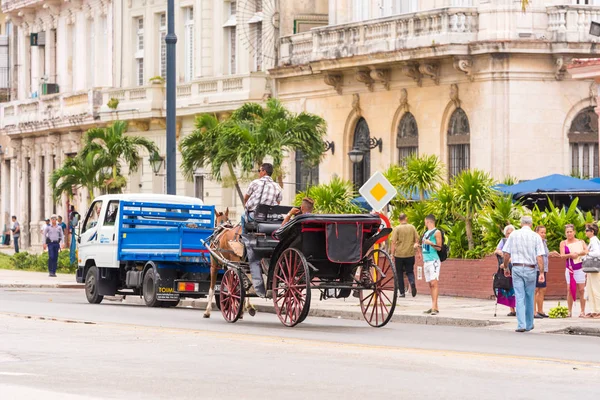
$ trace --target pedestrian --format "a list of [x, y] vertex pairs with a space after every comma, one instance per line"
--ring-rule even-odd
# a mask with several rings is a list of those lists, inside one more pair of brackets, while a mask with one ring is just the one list
[[588, 250], [586, 244], [583, 240], [577, 239], [575, 229], [573, 224], [569, 224], [565, 226], [565, 233], [566, 239], [560, 243], [560, 257], [566, 260], [565, 278], [567, 286], [568, 317], [572, 317], [572, 310], [573, 304], [579, 295], [580, 307], [581, 307], [579, 317], [585, 317], [585, 300], [584, 296], [586, 277], [582, 267], [582, 257], [586, 255]]
[[544, 303], [547, 286], [547, 276], [549, 265], [549, 257], [558, 257], [559, 253], [555, 251], [550, 251], [547, 246], [547, 239], [546, 241], [547, 231], [546, 227], [542, 225], [537, 225], [534, 231], [541, 237], [544, 247], [545, 254], [542, 256], [544, 265], [544, 281], [540, 283], [539, 278], [540, 271], [536, 280], [535, 299], [535, 313], [534, 318], [538, 319], [543, 318], [547, 318], [549, 317], [544, 311]]
[[[516, 332], [524, 332], [534, 330], [534, 300], [536, 276], [536, 266], [541, 273], [537, 280], [541, 282], [545, 280], [543, 258], [541, 257], [545, 254], [542, 238], [531, 229], [533, 224], [531, 216], [523, 216], [521, 219], [521, 229], [517, 230], [511, 234], [503, 248], [504, 256], [504, 260], [503, 267], [505, 276], [512, 276], [513, 286], [515, 292], [516, 304], [517, 327]], [[512, 273], [508, 267], [509, 261], [512, 261]]]
[[[504, 305], [510, 308], [510, 312], [506, 315], [511, 317], [516, 316], [514, 288], [508, 289], [497, 289], [497, 303]], [[498, 259], [498, 266], [500, 267], [503, 263], [504, 258], [504, 254], [503, 249], [509, 237], [515, 229], [514, 226], [509, 224], [504, 228], [503, 232], [505, 237], [500, 240], [497, 246], [495, 253]], [[512, 265], [513, 264], [509, 263], [509, 270], [512, 270]]]
[[19, 253], [19, 249], [20, 229], [20, 225], [18, 221], [17, 222], [17, 217], [13, 215], [12, 218], [12, 226], [11, 230], [13, 234], [13, 241], [14, 245], [15, 253]]
[[441, 264], [439, 256], [437, 252], [442, 249], [442, 234], [436, 227], [436, 222], [435, 218], [431, 213], [425, 217], [425, 225], [427, 229], [422, 239], [422, 251], [424, 266], [424, 273], [426, 282], [429, 284], [432, 301], [432, 307], [423, 313], [427, 314], [436, 315], [439, 313], [438, 301], [439, 289], [438, 284]]
[[416, 229], [412, 224], [408, 223], [407, 215], [404, 213], [399, 214], [399, 225], [394, 228], [391, 237], [391, 252], [394, 256], [396, 269], [399, 279], [400, 297], [405, 297], [404, 273], [406, 273], [411, 289], [412, 298], [416, 296], [417, 292], [414, 275], [415, 256], [415, 252], [419, 245], [419, 236]]
[[61, 246], [64, 242], [64, 236], [63, 231], [61, 226], [57, 224], [57, 216], [52, 214], [51, 219], [51, 225], [45, 229], [44, 234], [45, 240], [44, 249], [48, 248], [48, 269], [50, 277], [56, 277], [56, 273], [58, 260], [58, 255]]
[[[600, 318], [600, 273], [587, 273], [586, 282], [587, 301], [591, 310], [592, 311], [584, 316], [587, 318]], [[598, 225], [594, 223], [592, 224], [586, 224], [586, 235], [589, 239], [588, 252], [588, 257], [600, 257], [600, 241], [597, 236], [598, 234]]]
[[63, 220], [62, 216], [58, 215], [57, 219], [57, 223], [63, 230], [63, 235], [66, 236], [67, 225], [66, 224]]

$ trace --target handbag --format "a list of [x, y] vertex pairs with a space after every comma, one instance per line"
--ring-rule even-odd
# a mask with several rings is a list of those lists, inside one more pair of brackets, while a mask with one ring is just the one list
[[[493, 289], [498, 289], [509, 290], [513, 288], [512, 279], [511, 277], [506, 277], [504, 273], [504, 269], [502, 269], [503, 261], [502, 257], [497, 256], [498, 264], [498, 268], [497, 272], [493, 276]], [[510, 264], [509, 267], [510, 270]]]
[[583, 272], [588, 273], [596, 273], [600, 272], [600, 257], [596, 257], [588, 256], [583, 260], [582, 265]]

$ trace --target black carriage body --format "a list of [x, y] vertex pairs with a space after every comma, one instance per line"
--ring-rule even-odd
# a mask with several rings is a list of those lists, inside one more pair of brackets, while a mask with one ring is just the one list
[[[269, 269], [267, 287], [271, 287], [275, 266], [282, 252], [289, 248], [294, 248], [299, 250], [310, 264], [315, 268], [311, 270], [311, 279], [317, 278], [324, 281], [331, 281], [335, 280], [351, 282], [352, 278], [352, 272], [379, 238], [389, 234], [389, 229], [384, 229], [378, 234], [381, 224], [380, 217], [368, 214], [344, 215], [306, 214], [297, 217], [277, 231], [272, 236], [280, 241], [271, 255]], [[324, 282], [319, 286], [326, 287]]]

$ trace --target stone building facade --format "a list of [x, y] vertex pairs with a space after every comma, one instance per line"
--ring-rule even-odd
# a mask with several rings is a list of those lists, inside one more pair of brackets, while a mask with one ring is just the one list
[[[574, 80], [565, 72], [571, 59], [589, 56], [597, 51], [597, 39], [588, 33], [590, 20], [600, 20], [600, 5], [588, 0], [551, 0], [531, 2], [526, 14], [521, 11], [519, 0], [456, 0], [382, 1], [324, 0], [329, 6], [329, 25], [298, 34], [283, 32], [278, 67], [270, 72], [276, 80], [278, 97], [293, 110], [318, 113], [328, 121], [328, 141], [335, 143], [335, 154], [328, 153], [318, 170], [320, 181], [328, 181], [333, 174], [352, 180], [359, 186], [374, 172], [402, 162], [411, 153], [438, 155], [446, 165], [449, 178], [467, 167], [483, 169], [499, 180], [509, 176], [524, 180], [555, 173], [598, 177], [598, 120], [594, 111], [597, 89], [593, 79]], [[353, 148], [362, 151], [362, 161], [353, 164], [348, 154]], [[290, 160], [290, 167], [301, 165]]]
[[[54, 212], [66, 215], [67, 197], [56, 204], [51, 200], [50, 173], [80, 150], [83, 133], [91, 127], [107, 125], [116, 120], [129, 121], [128, 134], [148, 137], [157, 142], [163, 157], [166, 149], [165, 116], [165, 87], [159, 78], [166, 75], [166, 2], [153, 0], [2, 0], [2, 10], [12, 25], [16, 45], [13, 51], [18, 60], [14, 72], [16, 99], [0, 105], [0, 139], [6, 151], [0, 157], [0, 222], [7, 223], [10, 215], [16, 214], [23, 227], [22, 246], [41, 246], [40, 227], [43, 219]], [[272, 94], [273, 89], [266, 71], [275, 66], [275, 49], [279, 18], [275, 0], [175, 0], [175, 23], [177, 37], [177, 140], [193, 131], [195, 115], [206, 112], [226, 115], [247, 101], [262, 101]], [[191, 183], [178, 174], [177, 193], [199, 197], [218, 207], [240, 206], [232, 189], [223, 188], [200, 169]], [[165, 187], [164, 169], [155, 176], [145, 153], [139, 171], [123, 171], [128, 178], [127, 191], [163, 193]], [[88, 194], [82, 190], [74, 193], [72, 202], [81, 213], [89, 205]]]

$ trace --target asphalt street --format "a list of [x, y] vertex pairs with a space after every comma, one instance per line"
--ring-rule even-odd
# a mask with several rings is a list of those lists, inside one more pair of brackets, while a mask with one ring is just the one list
[[40, 289], [0, 289], [0, 399], [260, 399], [273, 397], [287, 399], [354, 399], [398, 397], [416, 399], [543, 399], [597, 398], [600, 381], [600, 338], [532, 333], [523, 334], [486, 329], [402, 324], [394, 323], [380, 329], [371, 328], [365, 322], [311, 317], [295, 328], [285, 328], [273, 314], [258, 314], [233, 324], [226, 323], [215, 309], [211, 319], [203, 319], [201, 309], [155, 309], [106, 301], [99, 305], [88, 305], [82, 290]]

